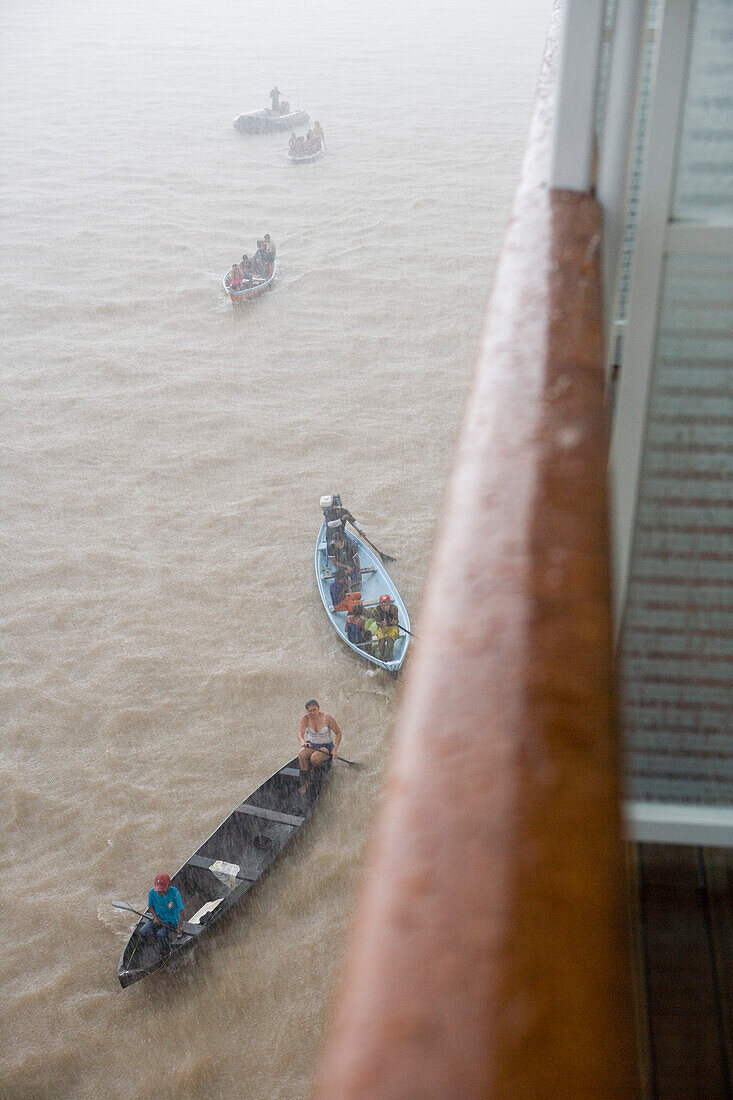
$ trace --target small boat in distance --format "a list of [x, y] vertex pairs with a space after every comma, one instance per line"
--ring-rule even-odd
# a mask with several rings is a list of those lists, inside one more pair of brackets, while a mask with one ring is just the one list
[[310, 152], [300, 153], [296, 153], [292, 150], [288, 150], [287, 155], [288, 159], [293, 163], [299, 164], [310, 163], [321, 157], [323, 155], [324, 149], [321, 144], [321, 147]]
[[276, 273], [276, 262], [274, 262], [272, 274], [266, 278], [253, 276], [251, 281], [243, 283], [236, 287], [231, 285], [231, 278], [235, 265], [227, 271], [222, 280], [222, 286], [234, 304], [257, 297], [272, 286]]
[[[315, 557], [315, 570], [318, 587], [325, 609], [333, 627], [346, 645], [366, 660], [396, 676], [404, 660], [408, 647], [410, 637], [403, 629], [395, 641], [393, 657], [390, 661], [381, 660], [372, 650], [372, 645], [356, 645], [349, 640], [346, 631], [346, 611], [335, 611], [330, 600], [330, 583], [334, 574], [327, 550], [326, 523], [321, 526], [316, 542]], [[403, 601], [380, 559], [356, 534], [349, 532], [348, 536], [357, 546], [361, 570], [361, 601], [366, 610], [378, 606], [380, 595], [388, 594], [398, 610], [400, 627], [410, 630], [410, 619]]]
[[235, 129], [246, 134], [256, 134], [286, 130], [307, 124], [310, 116], [303, 110], [290, 111], [288, 103], [282, 102], [278, 111], [267, 108], [237, 116], [233, 123]]
[[172, 877], [171, 882], [179, 891], [184, 902], [182, 939], [172, 939], [169, 953], [162, 956], [154, 937], [144, 938], [138, 933], [144, 918], [137, 922], [124, 948], [118, 967], [118, 977], [122, 987], [127, 987], [164, 966], [190, 948], [228, 911], [243, 898], [276, 860], [308, 818], [317, 802], [330, 771], [331, 762], [327, 761], [311, 773], [312, 779], [305, 793], [299, 793], [300, 777], [298, 759], [294, 758], [278, 770], [242, 802], [233, 811]]

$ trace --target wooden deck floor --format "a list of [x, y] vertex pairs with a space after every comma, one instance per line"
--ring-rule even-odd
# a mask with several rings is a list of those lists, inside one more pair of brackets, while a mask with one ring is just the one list
[[733, 851], [658, 845], [637, 845], [630, 847], [632, 911], [637, 997], [637, 1028], [640, 1051], [643, 1100], [730, 1100], [733, 1096]]

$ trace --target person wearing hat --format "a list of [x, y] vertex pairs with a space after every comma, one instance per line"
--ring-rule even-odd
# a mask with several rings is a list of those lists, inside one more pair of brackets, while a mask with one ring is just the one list
[[161, 872], [155, 877], [154, 886], [148, 893], [148, 908], [150, 915], [139, 931], [141, 936], [146, 938], [154, 934], [162, 953], [168, 949], [170, 935], [175, 932], [180, 937], [182, 933], [182, 922], [183, 902], [179, 891], [171, 883], [170, 876]]
[[349, 523], [358, 533], [364, 533], [363, 527], [347, 509], [341, 505], [341, 498], [337, 495], [325, 495], [320, 498], [320, 506], [323, 511], [326, 528], [327, 544], [329, 548], [336, 536], [345, 534], [345, 523]]
[[384, 661], [391, 661], [394, 656], [394, 645], [399, 636], [399, 614], [397, 606], [391, 602], [391, 598], [388, 594], [384, 594], [379, 597], [379, 605], [376, 611], [377, 632], [378, 646], [380, 659]]

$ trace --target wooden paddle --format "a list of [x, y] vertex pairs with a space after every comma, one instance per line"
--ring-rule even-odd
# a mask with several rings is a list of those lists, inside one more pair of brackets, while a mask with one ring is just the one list
[[359, 531], [358, 534], [380, 557], [384, 563], [397, 561], [397, 559], [383, 552], [367, 537], [363, 531]]
[[[145, 919], [153, 920], [153, 917], [148, 914], [142, 913], [134, 908], [130, 904], [123, 901], [112, 901], [111, 906], [131, 912]], [[183, 932], [179, 933], [176, 927], [169, 922], [161, 921], [162, 926], [163, 926], [174, 932], [178, 935], [183, 936]]]
[[354, 762], [342, 757], [343, 756], [338, 755], [335, 757], [324, 749], [319, 749], [315, 750], [329, 756], [333, 760], [340, 761], [344, 763], [353, 767], [358, 768], [362, 766], [360, 762]]

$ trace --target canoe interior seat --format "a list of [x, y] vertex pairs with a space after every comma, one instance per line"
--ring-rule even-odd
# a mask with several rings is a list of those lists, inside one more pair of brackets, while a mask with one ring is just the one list
[[[185, 933], [189, 935], [198, 935], [205, 927], [199, 923], [191, 923], [183, 920], [182, 924], [182, 928]], [[200, 914], [194, 914], [194, 916], [198, 916]]]
[[297, 827], [301, 825], [305, 819], [304, 816], [288, 814], [256, 806], [244, 802], [236, 808], [235, 812], [245, 814], [291, 826], [292, 827]]
[[300, 778], [300, 770], [297, 768], [293, 768], [287, 767], [281, 769], [279, 774], [295, 778]]

